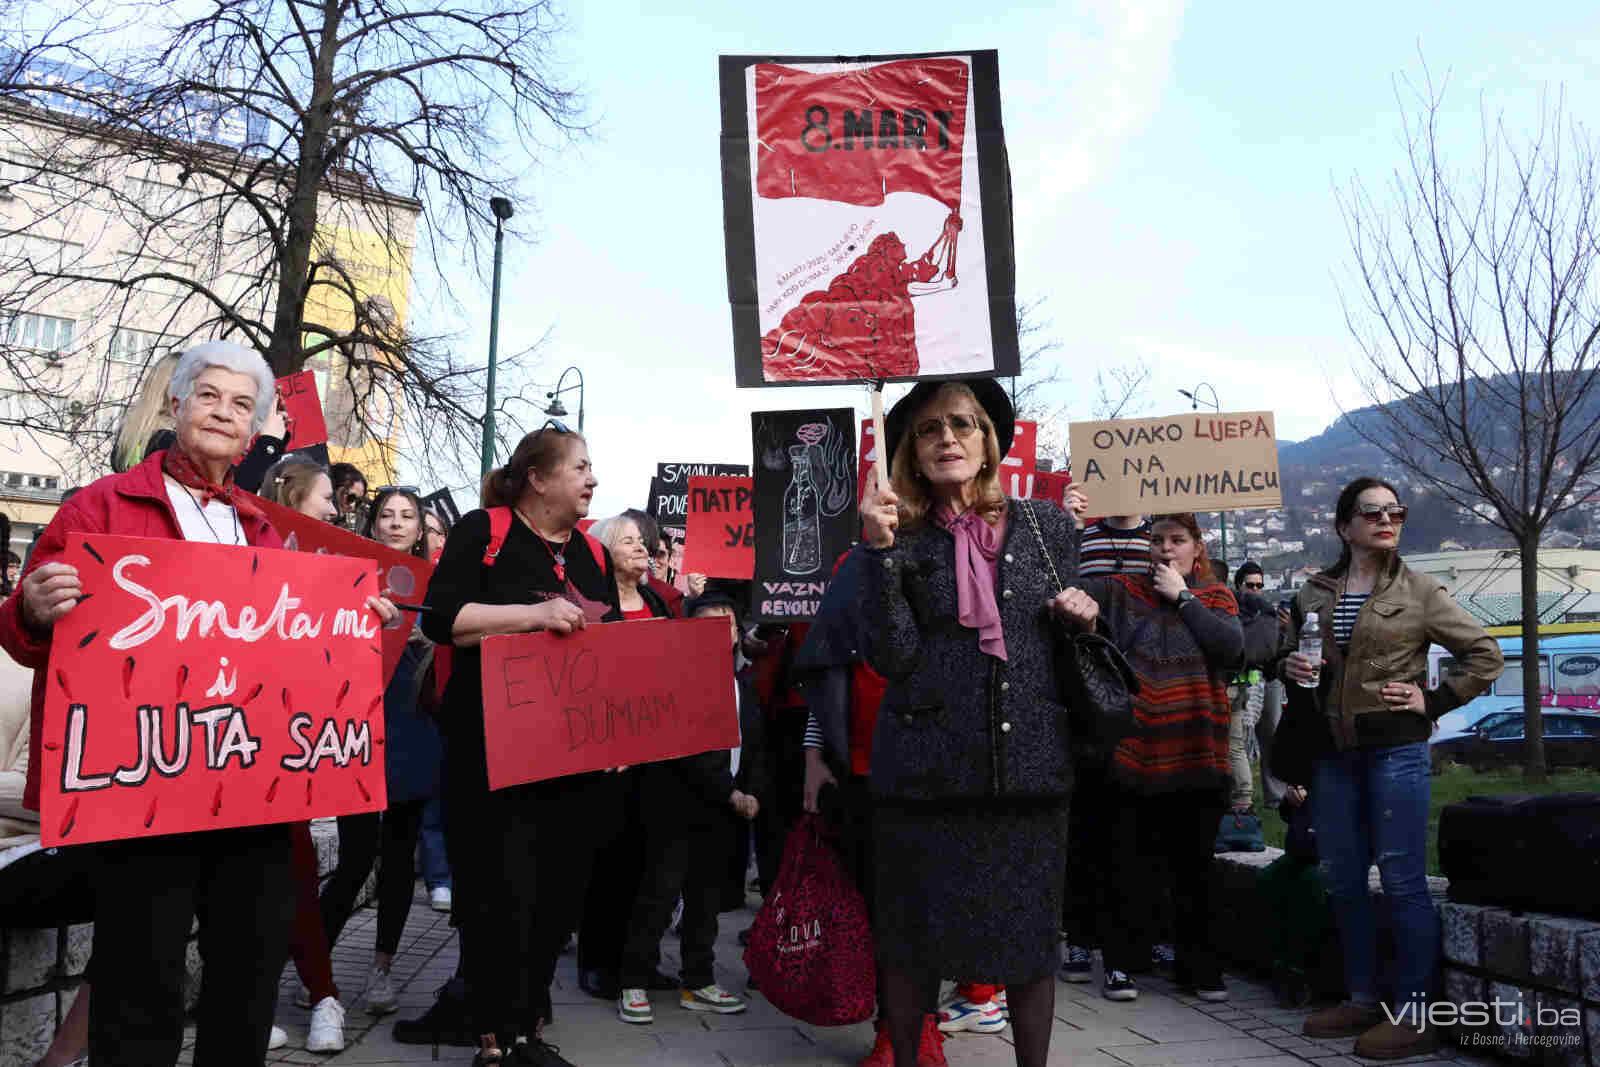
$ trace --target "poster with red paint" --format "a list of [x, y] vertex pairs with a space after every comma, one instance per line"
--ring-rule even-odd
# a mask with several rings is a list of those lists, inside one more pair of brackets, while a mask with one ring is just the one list
[[[377, 590], [398, 604], [421, 604], [435, 568], [429, 561], [393, 550], [377, 542], [258, 497], [251, 500], [263, 511], [289, 550], [372, 561], [377, 565], [380, 578]], [[402, 610], [401, 617], [381, 632], [381, 643], [383, 651], [382, 676], [385, 686], [394, 674], [417, 618], [416, 611]]]
[[658, 620], [647, 625], [597, 624], [567, 637], [544, 632], [490, 637], [483, 640], [481, 656], [488, 780], [491, 790], [624, 765], [630, 766], [738, 746], [739, 738], [730, 627], [724, 618]]
[[[1037, 423], [1031, 420], [1016, 420], [1013, 444], [1002, 462], [1002, 484], [1008, 496], [1029, 496], [1027, 492], [1013, 491], [1012, 485], [1021, 486], [1022, 482], [1007, 476], [1033, 473], [1037, 463]], [[870, 418], [861, 420], [858, 479], [858, 494], [863, 497], [869, 484], [869, 473], [878, 459], [872, 422]]]
[[284, 406], [290, 425], [290, 436], [285, 450], [294, 451], [325, 443], [329, 440], [326, 423], [313, 372], [303, 371], [276, 379], [277, 393]]
[[1010, 182], [1001, 117], [997, 52], [859, 57], [725, 56], [720, 59], [724, 215], [737, 382], [741, 387], [1019, 373]]
[[376, 568], [367, 560], [178, 541], [82, 534], [73, 536], [61, 560], [77, 568], [85, 595], [54, 627], [47, 677], [41, 745], [41, 837], [45, 847], [265, 824], [380, 810], [386, 806], [379, 618], [364, 604], [378, 582]]
[[687, 527], [684, 545], [683, 566], [685, 573], [704, 575], [709, 578], [749, 580], [753, 577], [755, 561], [755, 543], [753, 501], [753, 480], [749, 477], [694, 477], [689, 478]]

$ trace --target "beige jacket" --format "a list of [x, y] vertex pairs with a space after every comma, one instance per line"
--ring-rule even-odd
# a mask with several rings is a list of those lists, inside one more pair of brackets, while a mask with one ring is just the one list
[[[1409, 570], [1397, 555], [1359, 612], [1347, 652], [1340, 650], [1333, 634], [1333, 611], [1346, 586], [1346, 576], [1324, 573], [1313, 576], [1297, 595], [1299, 611], [1286, 632], [1284, 654], [1297, 650], [1301, 620], [1311, 612], [1318, 612], [1323, 636], [1323, 668], [1320, 694], [1332, 737], [1339, 750], [1426, 741], [1432, 732], [1432, 721], [1488, 690], [1505, 666], [1497, 641], [1435, 579]], [[1380, 695], [1384, 684], [1396, 681], [1412, 681], [1425, 689], [1425, 710], [1421, 713], [1391, 710]], [[1426, 691], [1428, 647], [1437, 642], [1456, 658], [1456, 667], [1437, 690]]]
[[21, 807], [28, 765], [30, 706], [33, 672], [17, 664], [8, 656], [0, 655], [0, 851], [37, 841], [39, 828], [38, 814]]

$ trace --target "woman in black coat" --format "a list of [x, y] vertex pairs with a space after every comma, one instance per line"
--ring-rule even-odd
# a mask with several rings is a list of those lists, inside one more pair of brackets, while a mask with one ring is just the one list
[[872, 757], [874, 874], [880, 906], [875, 927], [895, 1067], [915, 1067], [919, 1034], [943, 976], [1007, 984], [1019, 1066], [1044, 1067], [1053, 1023], [1054, 973], [1066, 854], [1067, 802], [1071, 786], [1067, 710], [1061, 703], [1052, 650], [1065, 627], [1093, 625], [1098, 606], [1084, 592], [1061, 588], [1076, 579], [1078, 532], [1068, 515], [1053, 505], [1004, 498], [998, 468], [1014, 434], [1014, 414], [1004, 390], [992, 379], [920, 384], [890, 412], [885, 433], [892, 489], [870, 485], [861, 507], [869, 560], [864, 609], [875, 636], [869, 656], [889, 684], [878, 718]]

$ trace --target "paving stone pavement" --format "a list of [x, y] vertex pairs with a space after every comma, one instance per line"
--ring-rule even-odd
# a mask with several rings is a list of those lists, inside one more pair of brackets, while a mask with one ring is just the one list
[[[1194, 1064], [1243, 1064], [1252, 1067], [1354, 1067], [1353, 1040], [1313, 1041], [1299, 1035], [1305, 1012], [1279, 1009], [1264, 984], [1229, 976], [1230, 1002], [1210, 1005], [1179, 993], [1171, 982], [1155, 977], [1141, 977], [1137, 1003], [1111, 1003], [1099, 996], [1097, 982], [1083, 985], [1058, 984], [1050, 1064], [1089, 1067], [1163, 1067]], [[577, 988], [575, 958], [569, 954], [560, 961], [554, 993], [556, 1020], [546, 1034], [577, 1067], [852, 1067], [872, 1045], [871, 1025], [821, 1029], [789, 1019], [753, 992], [746, 1014], [710, 1017], [678, 1009], [673, 994], [654, 994], [657, 1021], [649, 1027], [620, 1023], [612, 1003], [594, 1000]], [[299, 984], [291, 965], [284, 970], [277, 1021], [289, 1034], [289, 1045], [268, 1055], [271, 1063], [374, 1067], [434, 1063], [431, 1047], [398, 1045], [390, 1036], [394, 1019], [418, 1014], [433, 1002], [434, 991], [454, 973], [457, 952], [447, 916], [431, 910], [420, 887], [391, 973], [400, 996], [400, 1013], [378, 1019], [366, 1014], [361, 1000], [375, 935], [375, 910], [363, 908], [348, 924], [334, 954], [335, 977], [347, 1009], [345, 1052], [333, 1056], [303, 1051], [310, 1012], [292, 1005]], [[957, 1035], [948, 1040], [944, 1049], [952, 1067], [1008, 1067], [1015, 1062], [1008, 1030], [997, 1036]], [[718, 950], [718, 982], [742, 994], [747, 980], [735, 934], [753, 919], [753, 909], [723, 915]], [[1394, 1063], [1429, 1065], [1494, 1062], [1451, 1049]], [[438, 1064], [462, 1066], [471, 1063], [470, 1050], [441, 1047]], [[663, 973], [677, 973], [677, 941], [670, 935], [663, 941]]]

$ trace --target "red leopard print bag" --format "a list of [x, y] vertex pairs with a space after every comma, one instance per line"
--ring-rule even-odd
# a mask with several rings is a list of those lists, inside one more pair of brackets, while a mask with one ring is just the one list
[[813, 1025], [838, 1027], [872, 1019], [875, 1006], [875, 957], [866, 904], [825, 835], [821, 816], [807, 814], [802, 817], [787, 839], [778, 877], [754, 921], [743, 960], [755, 985], [772, 1004], [787, 1015]]

